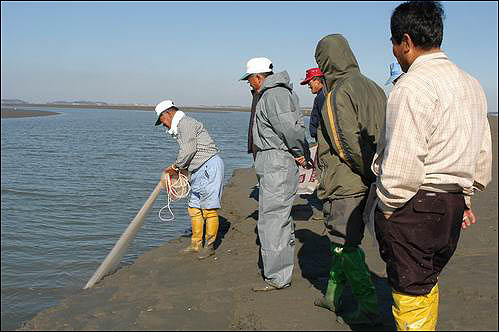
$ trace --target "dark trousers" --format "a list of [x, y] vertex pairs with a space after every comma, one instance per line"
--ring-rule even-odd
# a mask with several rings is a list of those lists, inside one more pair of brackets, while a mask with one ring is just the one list
[[324, 203], [324, 208], [323, 208], [326, 227], [329, 231], [330, 239], [334, 242], [350, 247], [356, 247], [360, 245], [364, 236], [365, 225], [362, 217], [362, 213], [365, 207], [366, 201], [366, 196], [365, 195], [358, 197], [353, 197], [338, 199]]
[[436, 193], [423, 190], [419, 190], [415, 196], [402, 207], [394, 211], [387, 221], [380, 209], [376, 207], [375, 218], [375, 228], [381, 256], [387, 265], [387, 273], [389, 282], [392, 288], [399, 292], [414, 295], [423, 295], [428, 294], [436, 283], [439, 274], [455, 252], [460, 234], [465, 204], [463, 195], [455, 193]]

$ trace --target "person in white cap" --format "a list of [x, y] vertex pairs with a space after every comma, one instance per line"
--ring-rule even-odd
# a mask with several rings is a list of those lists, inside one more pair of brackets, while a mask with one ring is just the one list
[[[199, 253], [198, 258], [203, 259], [215, 254], [214, 243], [216, 239], [219, 225], [218, 210], [221, 206], [221, 198], [223, 189], [224, 163], [219, 155], [217, 147], [202, 123], [188, 116], [177, 108], [171, 100], [164, 100], [157, 105], [155, 109], [157, 116], [156, 125], [162, 124], [168, 128], [167, 132], [175, 138], [179, 145], [179, 151], [175, 163], [166, 169], [165, 172], [186, 170], [190, 173], [191, 195], [188, 204], [188, 212], [192, 222], [192, 235], [190, 245], [182, 251], [186, 253]], [[204, 222], [206, 225], [205, 244], [202, 246]]]
[[297, 163], [305, 167], [310, 159], [308, 145], [305, 136], [303, 113], [300, 108], [298, 97], [294, 92], [287, 71], [274, 73], [272, 63], [268, 58], [260, 57], [251, 59], [247, 63], [247, 70], [239, 80], [248, 80], [254, 94], [249, 132], [249, 149], [255, 157], [255, 168], [259, 184], [259, 207], [257, 225], [259, 239], [261, 246], [260, 251], [263, 264], [263, 272], [264, 280], [253, 287], [252, 291], [268, 291], [286, 288], [290, 286], [294, 259], [294, 247], [295, 241], [293, 221], [291, 217], [291, 210], [298, 185], [298, 170]]

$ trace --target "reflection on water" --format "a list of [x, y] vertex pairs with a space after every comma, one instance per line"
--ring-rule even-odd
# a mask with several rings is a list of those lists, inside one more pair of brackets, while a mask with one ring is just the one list
[[[114, 245], [154, 188], [163, 168], [174, 162], [179, 146], [162, 128], [153, 126], [156, 119], [152, 112], [123, 110], [94, 110], [56, 109], [61, 115], [42, 117], [3, 119], [1, 123], [1, 259], [2, 296], [1, 303], [2, 330], [18, 328], [23, 320], [29, 319], [39, 311], [58, 303], [65, 295], [76, 292], [84, 286]], [[225, 164], [225, 181], [228, 181], [234, 169], [252, 166], [252, 159], [246, 152], [247, 129], [249, 113], [193, 113], [189, 114], [203, 123], [219, 147]], [[175, 223], [162, 223], [156, 214], [166, 203], [166, 195], [162, 192], [129, 250], [122, 260], [122, 264], [129, 264], [146, 251], [183, 234], [190, 226], [185, 200], [171, 203], [176, 218]]]

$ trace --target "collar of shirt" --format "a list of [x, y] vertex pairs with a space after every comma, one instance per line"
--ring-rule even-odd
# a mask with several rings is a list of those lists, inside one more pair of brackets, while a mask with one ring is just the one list
[[181, 111], [178, 110], [173, 117], [171, 127], [168, 132], [170, 135], [175, 136], [177, 135], [177, 129], [179, 121], [185, 116], [185, 113]]
[[447, 55], [442, 51], [438, 51], [440, 52], [431, 53], [419, 56], [416, 59], [409, 68], [408, 72], [412, 71], [416, 69], [425, 62], [437, 59], [448, 59]]

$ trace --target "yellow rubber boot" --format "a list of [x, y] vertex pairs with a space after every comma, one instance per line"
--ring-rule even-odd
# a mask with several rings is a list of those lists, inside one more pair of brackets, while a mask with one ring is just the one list
[[204, 217], [206, 221], [206, 246], [213, 244], [216, 238], [219, 226], [219, 217], [217, 211], [217, 209], [203, 209], [202, 211]]
[[202, 209], [203, 215], [206, 221], [206, 234], [205, 245], [198, 257], [199, 259], [203, 259], [215, 254], [214, 243], [216, 239], [219, 226], [219, 219], [217, 209]]
[[187, 247], [182, 251], [186, 253], [195, 252], [199, 252], [202, 246], [203, 229], [204, 223], [203, 215], [201, 209], [188, 207], [188, 213], [191, 218], [192, 225], [192, 229], [191, 244]]
[[429, 294], [420, 296], [414, 296], [401, 293], [394, 291], [392, 293], [394, 303], [392, 310], [397, 326], [397, 331], [435, 331], [438, 317], [438, 307], [439, 299], [438, 282], [432, 289]]

